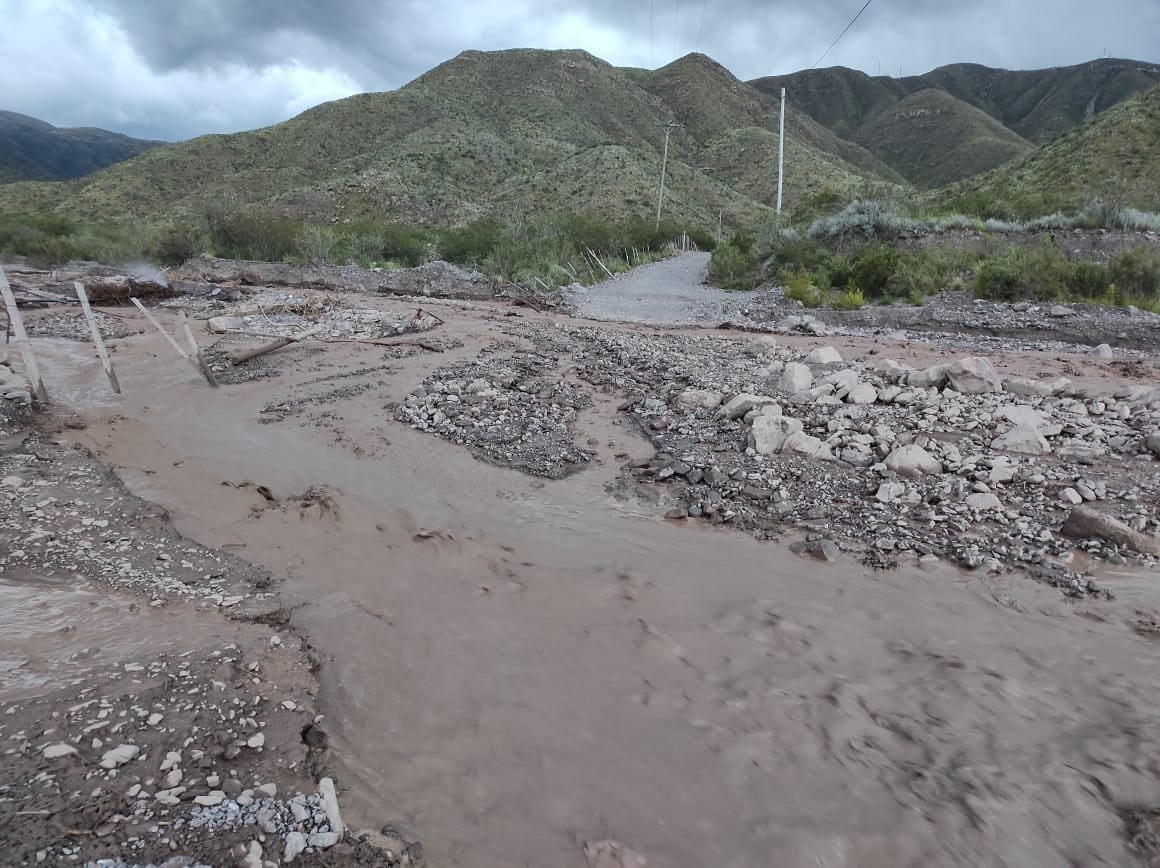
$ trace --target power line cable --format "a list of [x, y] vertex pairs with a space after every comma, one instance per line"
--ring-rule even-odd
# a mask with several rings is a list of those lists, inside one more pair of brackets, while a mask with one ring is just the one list
[[820, 63], [838, 43], [850, 29], [870, 4], [873, 0], [867, 0], [859, 11], [833, 42], [819, 58], [811, 68], [816, 68]]
[[708, 0], [703, 0], [702, 11], [699, 24], [695, 46], [695, 50], [699, 52], [700, 50], [702, 33]]
[[674, 19], [673, 54], [674, 60], [677, 55], [677, 50], [679, 30], [679, 22], [680, 0], [676, 0]]

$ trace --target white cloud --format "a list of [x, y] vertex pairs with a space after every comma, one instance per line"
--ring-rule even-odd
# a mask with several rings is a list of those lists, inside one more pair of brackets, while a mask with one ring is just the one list
[[[393, 89], [463, 50], [519, 47], [582, 48], [617, 65], [660, 66], [694, 49], [708, 54], [745, 79], [809, 68], [859, 7], [857, 0], [816, 0], [809, 4], [779, 0], [333, 0], [329, 4], [310, 0], [0, 0], [0, 108], [27, 113], [60, 125], [96, 125], [147, 137], [174, 138], [252, 128], [283, 120], [315, 104], [361, 91]], [[917, 74], [946, 63], [969, 61], [1015, 69], [1070, 64], [1104, 55], [1160, 61], [1160, 4], [1155, 0], [1055, 0], [1047, 13], [1041, 0], [985, 0], [954, 5], [941, 0], [878, 0], [823, 62], [887, 74]]]

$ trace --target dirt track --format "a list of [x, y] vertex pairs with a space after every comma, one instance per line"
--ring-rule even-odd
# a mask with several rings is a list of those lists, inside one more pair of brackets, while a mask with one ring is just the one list
[[[484, 305], [439, 306], [447, 353], [344, 344], [282, 351], [272, 376], [211, 391], [151, 332], [119, 340], [115, 354], [126, 395], [114, 401], [83, 344], [36, 340], [60, 420], [86, 425], [60, 432], [111, 465], [134, 493], [167, 508], [179, 532], [211, 549], [224, 549], [270, 572], [297, 633], [308, 638], [322, 662], [317, 701], [330, 748], [318, 761], [336, 774], [344, 813], [355, 830], [395, 824], [422, 840], [432, 865], [584, 865], [583, 842], [613, 837], [642, 852], [653, 866], [1147, 865], [1149, 812], [1160, 805], [1160, 645], [1132, 628], [1140, 612], [1160, 608], [1156, 571], [1098, 569], [1116, 598], [1072, 600], [1017, 573], [963, 573], [945, 566], [870, 572], [846, 560], [823, 566], [733, 531], [666, 522], [664, 493], [646, 488], [614, 498], [621, 466], [653, 451], [616, 410], [621, 394], [589, 387], [590, 407], [576, 414], [576, 440], [595, 453], [588, 467], [562, 480], [543, 480], [472, 459], [467, 450], [396, 422], [393, 409], [436, 369], [486, 354], [514, 358], [532, 349], [526, 324], [553, 318]], [[870, 351], [954, 358], [931, 346], [802, 338], [790, 341], [805, 349], [832, 343], [851, 359]], [[1007, 362], [1052, 373], [1083, 358], [1012, 354]], [[311, 489], [326, 498], [293, 501]]]

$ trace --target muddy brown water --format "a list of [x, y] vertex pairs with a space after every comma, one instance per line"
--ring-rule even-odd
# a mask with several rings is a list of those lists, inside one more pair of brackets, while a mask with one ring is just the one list
[[[36, 341], [55, 401], [85, 416], [89, 428], [69, 434], [110, 462], [135, 493], [168, 507], [180, 532], [273, 569], [295, 610], [294, 621], [326, 659], [321, 700], [348, 816], [355, 828], [399, 823], [423, 840], [432, 864], [448, 866], [583, 866], [582, 840], [609, 837], [625, 841], [658, 866], [1131, 865], [1118, 806], [1160, 804], [1160, 646], [1125, 626], [1134, 608], [1157, 605], [1160, 575], [1126, 575], [1127, 600], [1075, 603], [1015, 575], [984, 578], [944, 569], [871, 573], [847, 562], [823, 567], [742, 535], [660, 520], [654, 507], [612, 500], [603, 487], [617, 473], [616, 453], [649, 454], [617, 423], [611, 398], [580, 415], [581, 438], [600, 438], [597, 462], [569, 480], [545, 482], [474, 461], [466, 451], [393, 422], [385, 404], [399, 400], [431, 370], [500, 337], [496, 324], [450, 311], [447, 331], [466, 341], [463, 350], [391, 362], [376, 388], [302, 417], [261, 425], [261, 407], [318, 376], [381, 363], [381, 350], [344, 344], [275, 380], [211, 391], [152, 335], [121, 342], [116, 353], [125, 397], [112, 401], [85, 346]], [[333, 497], [333, 511], [270, 505], [242, 481], [265, 485], [279, 498], [324, 485]]]

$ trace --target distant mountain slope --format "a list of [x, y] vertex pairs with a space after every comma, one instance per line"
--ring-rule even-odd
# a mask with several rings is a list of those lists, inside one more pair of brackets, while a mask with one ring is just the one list
[[927, 89], [908, 96], [864, 122], [853, 134], [853, 140], [871, 150], [882, 160], [920, 187], [937, 187], [986, 171], [1032, 151], [1034, 146], [980, 110], [943, 91]]
[[1160, 210], [1160, 162], [1157, 158], [1157, 144], [1160, 140], [1160, 85], [1110, 108], [1082, 126], [1016, 161], [930, 194], [932, 200], [951, 208], [976, 213], [983, 211], [1028, 216], [1059, 210], [1078, 210], [1092, 196], [1110, 197], [1119, 203], [1150, 210]]
[[[1025, 71], [995, 69], [975, 64], [958, 64], [941, 67], [923, 75], [898, 78], [875, 76], [840, 67], [799, 72], [784, 76], [760, 78], [749, 84], [774, 97], [786, 86], [791, 103], [839, 136], [862, 144], [914, 183], [927, 184], [967, 177], [949, 171], [957, 164], [963, 172], [993, 168], [1013, 155], [1019, 138], [1036, 145], [1047, 143], [1122, 101], [1160, 83], [1160, 65], [1120, 59], [1101, 59], [1075, 66]], [[1016, 135], [1013, 139], [991, 126], [981, 153], [988, 159], [942, 161], [942, 166], [931, 160], [932, 150], [912, 147], [914, 163], [900, 162], [898, 156], [888, 157], [879, 141], [901, 141], [915, 130], [892, 130], [892, 119], [902, 116], [895, 108], [918, 93], [933, 90], [942, 92], [983, 112]], [[960, 124], [979, 125], [961, 112], [954, 112]], [[940, 126], [933, 125], [926, 131], [946, 142]], [[941, 143], [933, 138], [926, 142], [932, 149]]]
[[[674, 118], [686, 126], [671, 137], [666, 215], [715, 227], [719, 210], [747, 220], [773, 204], [766, 188], [733, 189], [715, 142], [731, 130], [759, 126], [776, 132], [774, 103], [708, 59], [695, 55], [655, 72], [618, 69], [582, 51], [511, 50], [498, 52], [464, 52], [394, 92], [365, 94], [321, 105], [279, 125], [237, 135], [204, 137], [156, 149], [83, 180], [59, 185], [10, 185], [0, 190], [0, 208], [58, 208], [82, 216], [123, 215], [157, 219], [203, 213], [206, 207], [270, 206], [311, 218], [340, 219], [374, 213], [427, 222], [465, 221], [486, 213], [517, 215], [552, 209], [595, 210], [612, 217], [652, 214], [663, 136], [656, 124]], [[824, 183], [834, 196], [870, 182], [901, 182], [900, 178], [861, 147], [841, 140], [806, 116], [795, 113], [786, 130], [793, 171], [804, 175], [819, 166], [812, 188], [802, 183], [787, 190], [788, 208], [798, 195], [816, 194]]]
[[12, 112], [0, 110], [0, 183], [28, 180], [62, 180], [80, 177], [133, 157], [162, 143], [137, 139], [96, 128], [59, 128], [35, 118]]

